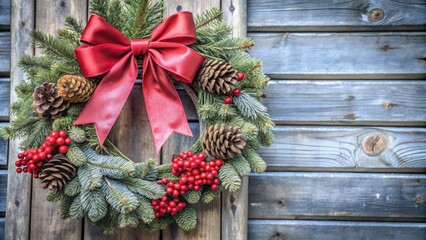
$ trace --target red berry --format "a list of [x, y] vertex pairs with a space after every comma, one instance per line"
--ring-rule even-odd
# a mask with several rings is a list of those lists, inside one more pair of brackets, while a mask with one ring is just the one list
[[46, 153], [45, 152], [41, 152], [37, 155], [39, 155], [40, 160], [45, 160], [46, 158]]
[[22, 161], [18, 160], [16, 161], [15, 162], [15, 166], [17, 167], [21, 167], [21, 162]]
[[238, 72], [237, 75], [237, 79], [240, 81], [244, 79], [245, 78], [245, 74], [242, 72]]
[[36, 178], [38, 178], [38, 173], [33, 173], [33, 177]]
[[214, 191], [218, 190], [219, 186], [215, 184], [214, 184], [212, 185], [211, 186], [211, 190]]
[[32, 170], [36, 168], [37, 167], [33, 164], [29, 164], [28, 167], [28, 169]]
[[47, 146], [45, 149], [45, 153], [47, 153], [48, 154], [53, 152], [54, 150], [54, 148], [50, 146]]
[[174, 186], [174, 182], [169, 182], [168, 185], [168, 187], [173, 188]]
[[65, 143], [66, 145], [70, 145], [72, 141], [72, 139], [70, 138], [65, 138]]
[[170, 195], [173, 194], [173, 188], [169, 187], [166, 189], [166, 194]]
[[241, 90], [239, 88], [235, 88], [232, 93], [233, 96], [239, 96], [241, 94]]
[[167, 184], [168, 183], [168, 179], [166, 178], [162, 178], [161, 181], [162, 184]]
[[179, 183], [175, 183], [174, 188], [174, 189], [179, 190], [180, 190], [180, 186], [181, 187]]
[[169, 206], [173, 208], [177, 207], [176, 206], [176, 202], [172, 201], [170, 203], [169, 201]]
[[214, 180], [213, 178], [213, 184], [219, 185], [218, 184], [220, 183], [220, 179], [219, 178], [215, 178]]
[[231, 104], [232, 102], [232, 97], [228, 96], [226, 98], [225, 96], [224, 103], [227, 104]]
[[172, 194], [173, 197], [178, 197], [179, 195], [179, 191], [178, 190], [174, 190]]
[[54, 156], [52, 154], [48, 153], [46, 157], [48, 159], [50, 159]]
[[58, 132], [54, 130], [54, 131], [51, 132], [50, 135], [51, 138], [55, 138], [55, 139], [59, 137], [59, 133]]
[[19, 173], [23, 172], [22, 171], [22, 168], [16, 168], [16, 172]]
[[196, 191], [199, 191], [200, 190], [200, 186], [199, 185], [195, 185], [193, 189]]
[[60, 146], [65, 144], [65, 139], [61, 137], [58, 137], [56, 140], [56, 144]]
[[67, 132], [63, 130], [59, 131], [59, 136], [63, 138], [66, 138], [67, 136]]
[[24, 167], [23, 170], [24, 173], [27, 173], [28, 172], [28, 168], [26, 167]]
[[24, 158], [24, 154], [22, 153], [20, 153], [17, 155], [19, 159], [23, 159]]
[[64, 145], [63, 145], [59, 147], [59, 152], [64, 154], [67, 153], [68, 149], [68, 147]]
[[193, 156], [193, 152], [191, 150], [187, 152], [187, 154], [190, 158], [191, 157]]
[[182, 184], [183, 185], [187, 183], [188, 182], [188, 178], [184, 176], [182, 177], [181, 177], [179, 181], [181, 185]]

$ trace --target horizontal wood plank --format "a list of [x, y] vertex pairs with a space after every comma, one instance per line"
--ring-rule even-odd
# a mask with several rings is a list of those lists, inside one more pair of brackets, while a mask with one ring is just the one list
[[422, 0], [406, 1], [401, 1], [389, 0], [385, 1], [377, 0], [361, 0], [357, 1], [333, 0], [314, 1], [294, 0], [250, 0], [248, 3], [248, 23], [249, 31], [344, 31], [369, 30], [373, 31], [382, 30], [412, 30], [425, 29], [426, 21], [426, 1]]
[[271, 147], [261, 148], [260, 152], [262, 156], [267, 162], [270, 170], [281, 171], [287, 171], [290, 169], [310, 168], [317, 171], [321, 168], [330, 168], [347, 171], [349, 167], [352, 172], [354, 169], [376, 171], [381, 168], [390, 171], [419, 171], [424, 172], [426, 168], [426, 128], [416, 128], [348, 127], [308, 126], [303, 127], [281, 126], [274, 127], [275, 142]]
[[315, 81], [295, 80], [282, 80], [280, 81], [271, 81], [270, 86], [265, 90], [266, 96], [264, 103], [268, 108], [272, 118], [277, 123], [291, 124], [350, 125], [365, 125], [426, 126], [426, 81], [404, 80], [380, 80], [375, 81], [367, 80], [346, 81], [340, 80]]
[[3, 239], [5, 236], [5, 218], [0, 218], [0, 239]]
[[2, 76], [9, 75], [10, 71], [10, 57], [11, 51], [10, 36], [10, 32], [0, 32], [0, 76], [4, 75]]
[[377, 222], [357, 222], [335, 221], [305, 221], [283, 220], [248, 220], [249, 234], [249, 240], [256, 240], [260, 239], [269, 240], [299, 240], [303, 239], [316, 240], [321, 240], [325, 239], [330, 240], [354, 239], [373, 240], [379, 239], [382, 240], [399, 240], [403, 239], [416, 240], [424, 240], [426, 236], [426, 223], [399, 223]]
[[3, 30], [10, 29], [10, 14], [11, 13], [10, 2], [12, 1], [8, 0], [0, 0], [0, 30]]
[[4, 213], [6, 210], [6, 202], [7, 184], [7, 170], [0, 170], [0, 213]]
[[426, 75], [426, 32], [388, 32], [376, 33], [360, 32], [358, 33], [253, 33], [248, 35], [255, 40], [256, 45], [251, 51], [252, 55], [263, 60], [265, 72], [273, 78], [298, 79], [424, 79]]
[[291, 172], [269, 172], [258, 175], [254, 174], [250, 176], [249, 203], [249, 218], [254, 219], [318, 219], [351, 220], [422, 221], [426, 221], [426, 174], [382, 174], [348, 173], [313, 173], [301, 172], [297, 173]]
[[[8, 153], [8, 141], [0, 137], [0, 168], [5, 167], [7, 167]], [[8, 124], [6, 123], [0, 123], [0, 128]]]
[[9, 120], [9, 109], [10, 99], [10, 79], [8, 78], [0, 78], [0, 121], [5, 121]]

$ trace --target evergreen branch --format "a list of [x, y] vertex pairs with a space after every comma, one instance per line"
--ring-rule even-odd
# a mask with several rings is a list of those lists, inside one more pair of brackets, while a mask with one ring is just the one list
[[221, 11], [217, 8], [212, 8], [211, 10], [206, 12], [202, 15], [201, 16], [197, 16], [195, 21], [196, 23], [196, 29], [201, 28], [207, 25], [213, 21], [216, 20], [220, 19], [223, 15], [223, 12]]
[[41, 49], [45, 54], [49, 56], [60, 60], [71, 61], [75, 61], [75, 56], [74, 49], [71, 45], [64, 42], [58, 39], [56, 39], [52, 36], [37, 30], [33, 32], [32, 36], [36, 47]]
[[174, 216], [175, 222], [176, 220], [177, 225], [185, 231], [189, 231], [195, 228], [197, 224], [197, 222], [196, 213], [194, 209], [190, 207], [186, 207], [180, 212], [176, 215]]
[[123, 184], [117, 181], [105, 177], [101, 188], [103, 193], [106, 197], [106, 201], [116, 210], [121, 213], [129, 213], [137, 208], [139, 204], [137, 197]]
[[240, 188], [241, 184], [241, 180], [238, 174], [232, 165], [228, 163], [226, 163], [220, 167], [219, 173], [219, 177], [224, 188], [229, 190], [230, 192], [234, 192]]
[[122, 184], [126, 184], [128, 189], [133, 192], [139, 194], [144, 197], [151, 199], [156, 199], [160, 198], [165, 195], [165, 190], [161, 185], [154, 182], [144, 180], [135, 178], [130, 178], [122, 180]]
[[105, 217], [108, 211], [108, 206], [104, 196], [103, 195], [99, 188], [94, 190], [83, 189], [80, 194], [81, 202], [82, 209], [86, 212], [90, 220], [94, 222], [100, 221], [101, 219]]

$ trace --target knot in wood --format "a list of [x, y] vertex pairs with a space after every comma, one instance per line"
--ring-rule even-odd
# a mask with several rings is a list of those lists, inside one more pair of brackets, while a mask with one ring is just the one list
[[363, 145], [363, 149], [366, 154], [372, 156], [376, 156], [380, 154], [387, 146], [387, 143], [385, 137], [381, 135], [370, 135], [364, 139]]
[[370, 21], [376, 22], [382, 20], [384, 18], [385, 14], [383, 10], [381, 9], [375, 8], [377, 9], [372, 9], [369, 13], [369, 17]]

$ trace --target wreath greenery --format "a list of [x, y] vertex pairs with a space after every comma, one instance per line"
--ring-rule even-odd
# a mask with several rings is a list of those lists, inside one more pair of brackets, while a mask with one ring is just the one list
[[[196, 104], [203, 131], [200, 137], [188, 151], [174, 155], [172, 164], [157, 165], [155, 161], [136, 162], [123, 155], [108, 139], [101, 148], [93, 125], [77, 126], [73, 125], [102, 76], [87, 79], [83, 77], [73, 49], [80, 46], [80, 37], [84, 29], [83, 24], [72, 17], [66, 18], [66, 28], [59, 30], [58, 36], [51, 36], [39, 31], [33, 33], [34, 44], [43, 52], [42, 56], [23, 56], [20, 61], [20, 66], [27, 74], [27, 80], [20, 82], [16, 89], [18, 100], [11, 105], [11, 112], [15, 117], [11, 125], [1, 129], [1, 134], [7, 138], [23, 138], [20, 146], [23, 151], [16, 162], [17, 172], [29, 172], [36, 178], [40, 178], [42, 186], [51, 190], [47, 200], [60, 203], [61, 217], [76, 219], [86, 216], [106, 234], [113, 234], [117, 228], [140, 227], [149, 230], [162, 229], [173, 222], [186, 231], [196, 227], [196, 211], [190, 206], [200, 201], [208, 204], [224, 189], [235, 192], [240, 186], [242, 176], [246, 176], [252, 171], [259, 173], [265, 171], [266, 165], [257, 152], [260, 145], [269, 145], [273, 142], [272, 128], [273, 124], [265, 108], [260, 101], [269, 79], [263, 74], [261, 62], [249, 56], [246, 50], [255, 44], [250, 38], [230, 38], [231, 29], [222, 19], [222, 13], [217, 9], [211, 9], [195, 18], [197, 41], [189, 47], [207, 57], [191, 85], [183, 84]], [[123, 3], [117, 0], [92, 0], [90, 4], [92, 13], [100, 15], [130, 39], [149, 38], [153, 29], [163, 21], [163, 3], [150, 3], [146, 0], [130, 0]]]

